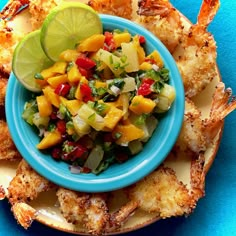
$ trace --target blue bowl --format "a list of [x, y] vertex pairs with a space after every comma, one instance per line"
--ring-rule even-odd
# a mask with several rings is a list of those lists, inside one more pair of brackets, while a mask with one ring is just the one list
[[100, 15], [104, 29], [109, 30], [117, 29], [122, 30], [126, 29], [133, 35], [137, 34], [142, 35], [146, 38], [146, 52], [150, 53], [156, 48], [161, 55], [166, 68], [170, 70], [170, 84], [175, 88], [177, 96], [170, 110], [160, 119], [159, 124], [150, 139], [145, 145], [143, 150], [138, 154], [126, 162], [121, 164], [115, 164], [111, 166], [106, 170], [97, 176], [93, 174], [81, 174], [77, 175], [71, 173], [67, 163], [55, 161], [49, 154], [44, 154], [35, 147], [39, 143], [39, 138], [36, 132], [22, 118], [22, 114], [25, 102], [31, 98], [31, 93], [20, 84], [12, 72], [7, 86], [6, 103], [6, 113], [7, 121], [11, 135], [16, 146], [21, 154], [25, 159], [38, 173], [54, 183], [69, 189], [86, 192], [103, 192], [110, 191], [124, 187], [134, 183], [146, 176], [161, 164], [171, 150], [176, 141], [182, 125], [184, 112], [184, 91], [181, 77], [174, 60], [169, 52], [166, 48], [154, 35], [144, 28], [130, 21], [121, 18], [108, 15]]

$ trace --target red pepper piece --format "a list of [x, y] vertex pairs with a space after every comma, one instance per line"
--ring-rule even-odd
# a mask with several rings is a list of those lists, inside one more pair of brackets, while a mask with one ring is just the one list
[[65, 134], [66, 132], [66, 122], [63, 120], [58, 120], [56, 124], [57, 128], [57, 129], [61, 134]]
[[79, 65], [77, 66], [86, 70], [89, 70], [96, 66], [96, 62], [89, 58], [83, 55], [79, 57], [78, 57], [76, 61], [76, 64]]
[[147, 78], [148, 79], [143, 79], [143, 80], [140, 87], [138, 89], [138, 95], [141, 95], [146, 96], [150, 94], [151, 93], [152, 93], [151, 87], [152, 85], [155, 81], [151, 79]]
[[63, 84], [60, 84], [56, 87], [55, 92], [57, 94], [64, 97], [69, 93], [71, 87], [70, 85], [66, 83], [61, 83]]
[[109, 51], [113, 51], [115, 48], [115, 40], [114, 42], [113, 34], [111, 32], [107, 32], [107, 30], [104, 34], [105, 38], [104, 44], [105, 42], [103, 49]]
[[108, 132], [110, 133], [105, 133], [103, 137], [104, 142], [114, 142], [114, 137], [113, 139], [112, 133]]
[[92, 95], [92, 90], [89, 86], [88, 84], [81, 83], [80, 86], [80, 90], [83, 97], [83, 101], [86, 103], [89, 101], [93, 101], [94, 99]]
[[53, 149], [51, 154], [54, 159], [61, 159], [61, 152], [60, 148], [56, 148], [58, 147], [54, 148]]
[[146, 41], [145, 37], [141, 35], [139, 35], [139, 42], [140, 44], [144, 44]]
[[128, 160], [128, 154], [124, 153], [118, 153], [116, 156], [116, 160], [120, 163], [122, 163]]

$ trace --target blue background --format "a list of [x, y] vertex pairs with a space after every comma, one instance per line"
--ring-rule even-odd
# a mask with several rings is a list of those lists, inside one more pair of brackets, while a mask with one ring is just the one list
[[[234, 110], [225, 120], [225, 125], [221, 144], [215, 160], [206, 178], [206, 196], [199, 201], [194, 213], [187, 218], [183, 217], [177, 218], [173, 218], [155, 223], [142, 229], [129, 233], [125, 234], [126, 236], [153, 235], [183, 235], [187, 236], [196, 235], [206, 236], [207, 235], [222, 236], [235, 235], [236, 233], [236, 138], [235, 132], [236, 130], [236, 113]], [[235, 30], [236, 26], [235, 14], [236, 10], [236, 1], [222, 0], [220, 9], [213, 21], [209, 27], [209, 31], [213, 33], [218, 46], [218, 64], [222, 78], [227, 87], [231, 87], [236, 95], [236, 34]], [[0, 201], [0, 235], [33, 236], [37, 235], [64, 236], [71, 235], [47, 227], [35, 221], [30, 229], [26, 231], [20, 226], [16, 224], [7, 201]], [[172, 0], [173, 5], [176, 7], [193, 22], [196, 22], [198, 12], [201, 4], [201, 0]], [[0, 6], [7, 2], [6, 0], [1, 0]]]

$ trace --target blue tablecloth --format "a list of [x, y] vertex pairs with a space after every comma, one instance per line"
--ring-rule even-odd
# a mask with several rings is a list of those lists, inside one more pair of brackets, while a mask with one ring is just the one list
[[[187, 236], [194, 235], [208, 235], [221, 236], [236, 235], [236, 218], [235, 214], [236, 210], [236, 137], [235, 133], [236, 129], [236, 113], [235, 111], [226, 118], [222, 141], [214, 163], [207, 176], [206, 181], [206, 196], [200, 200], [194, 213], [187, 218], [182, 217], [158, 222], [134, 232], [125, 234], [126, 236], [143, 235], [183, 235]], [[236, 23], [235, 19], [236, 5], [236, 1], [222, 0], [220, 9], [212, 24], [209, 26], [209, 30], [215, 35], [218, 47], [218, 63], [222, 78], [227, 87], [231, 87], [236, 95], [236, 55], [235, 51], [236, 47]], [[27, 231], [17, 225], [15, 220], [6, 201], [0, 201], [0, 235], [34, 236], [36, 235], [67, 236], [68, 234], [49, 228], [35, 221], [31, 228]], [[189, 18], [192, 22], [196, 22], [197, 14], [201, 4], [201, 0], [190, 1], [188, 0], [172, 0], [173, 4]], [[7, 0], [1, 0], [0, 5], [1, 7]]]

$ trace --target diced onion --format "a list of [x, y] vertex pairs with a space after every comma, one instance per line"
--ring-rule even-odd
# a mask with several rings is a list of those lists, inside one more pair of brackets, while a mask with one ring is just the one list
[[81, 167], [79, 166], [75, 166], [71, 165], [70, 164], [69, 169], [72, 174], [80, 174], [81, 172]]

